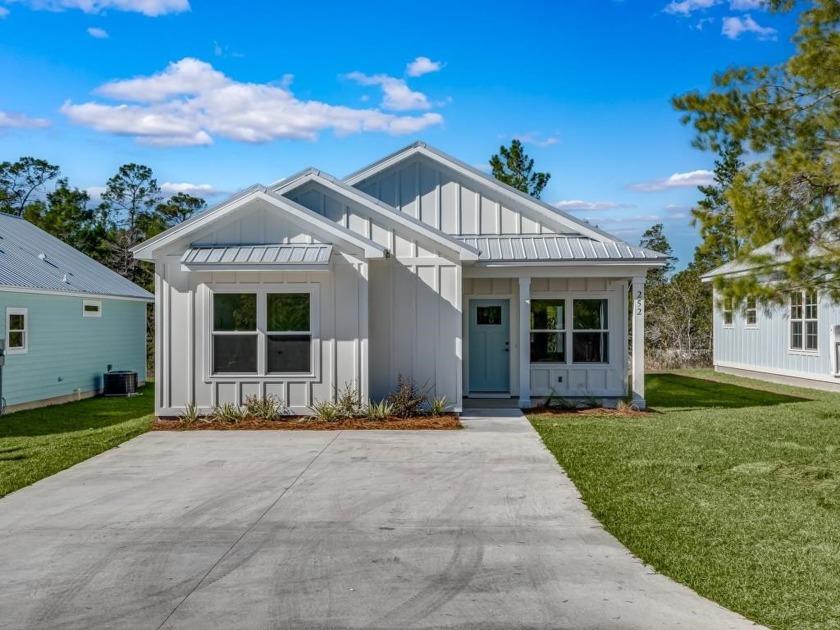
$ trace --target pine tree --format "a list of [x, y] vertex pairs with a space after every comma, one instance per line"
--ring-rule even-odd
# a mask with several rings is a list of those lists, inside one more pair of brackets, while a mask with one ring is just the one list
[[552, 176], [545, 172], [534, 172], [534, 160], [527, 155], [520, 140], [515, 139], [511, 142], [510, 147], [500, 146], [499, 153], [489, 158], [493, 176], [498, 180], [539, 200], [543, 190]]

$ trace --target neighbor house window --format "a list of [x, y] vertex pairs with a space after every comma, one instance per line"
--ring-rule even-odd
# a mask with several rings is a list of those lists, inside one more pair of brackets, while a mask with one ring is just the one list
[[213, 372], [217, 374], [250, 374], [257, 373], [258, 365], [257, 346], [258, 342], [257, 325], [257, 295], [253, 293], [214, 293], [213, 301]]
[[102, 311], [102, 305], [101, 301], [97, 300], [83, 300], [83, 309], [82, 313], [84, 317], [101, 317]]
[[566, 361], [565, 354], [566, 336], [565, 327], [565, 300], [559, 299], [535, 299], [531, 301], [530, 352], [531, 362], [555, 362], [562, 363]]
[[608, 363], [608, 322], [607, 315], [608, 301], [604, 299], [575, 299], [573, 303], [572, 323], [573, 327], [572, 338], [572, 358], [574, 363]]
[[6, 311], [6, 349], [8, 353], [27, 353], [29, 341], [28, 334], [28, 310], [25, 308], [20, 308], [8, 307]]
[[810, 291], [797, 291], [790, 294], [790, 349], [795, 350], [818, 351], [818, 297], [816, 292]]
[[722, 305], [722, 320], [724, 326], [733, 326], [734, 310], [734, 302], [732, 298], [724, 298]]
[[757, 327], [757, 302], [755, 298], [747, 298], [745, 305], [745, 325], [748, 327]]
[[284, 373], [308, 373], [311, 369], [311, 353], [312, 338], [310, 308], [310, 295], [306, 293], [271, 293], [266, 295], [267, 323], [266, 344], [267, 352], [267, 363], [266, 372], [271, 374]]

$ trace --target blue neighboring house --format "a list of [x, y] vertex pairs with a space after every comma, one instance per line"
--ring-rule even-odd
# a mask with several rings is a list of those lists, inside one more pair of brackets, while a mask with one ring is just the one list
[[139, 383], [146, 380], [146, 305], [155, 300], [152, 294], [21, 218], [0, 213], [0, 315], [2, 319], [2, 339], [5, 345], [5, 365], [2, 369], [2, 392], [7, 412], [69, 401], [102, 393], [103, 374], [111, 369], [137, 371]]

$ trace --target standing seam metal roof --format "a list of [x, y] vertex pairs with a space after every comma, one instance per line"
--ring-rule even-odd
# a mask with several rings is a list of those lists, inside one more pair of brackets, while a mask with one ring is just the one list
[[284, 265], [307, 264], [328, 264], [331, 256], [333, 247], [329, 244], [273, 244], [271, 245], [240, 245], [195, 247], [188, 250], [181, 258], [181, 263], [187, 265]]
[[481, 251], [479, 261], [514, 261], [529, 262], [552, 261], [612, 261], [639, 260], [655, 262], [662, 261], [666, 258], [663, 254], [617, 241], [609, 242], [597, 241], [587, 236], [544, 235], [461, 235], [456, 237]]
[[25, 220], [16, 216], [0, 213], [0, 287], [5, 287], [65, 293], [84, 293], [100, 296], [123, 297], [153, 301], [153, 295], [120, 275]]

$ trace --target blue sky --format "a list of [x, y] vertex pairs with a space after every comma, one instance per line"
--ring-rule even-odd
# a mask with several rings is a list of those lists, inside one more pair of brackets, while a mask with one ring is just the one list
[[663, 221], [682, 265], [690, 261], [697, 238], [687, 211], [700, 197], [695, 184], [707, 181], [715, 157], [690, 148], [691, 130], [681, 125], [668, 100], [674, 95], [709, 87], [713, 73], [733, 65], [777, 63], [791, 54], [795, 17], [766, 13], [760, 0], [570, 0], [397, 3], [376, 1], [360, 3], [211, 2], [204, 0], [0, 0], [0, 123], [0, 161], [30, 155], [56, 162], [73, 185], [96, 190], [127, 161], [149, 165], [167, 192], [183, 190], [215, 200], [255, 182], [268, 183], [311, 165], [340, 177], [419, 138], [478, 167], [514, 136], [522, 139], [539, 168], [553, 175], [542, 198], [635, 244], [648, 226]]

